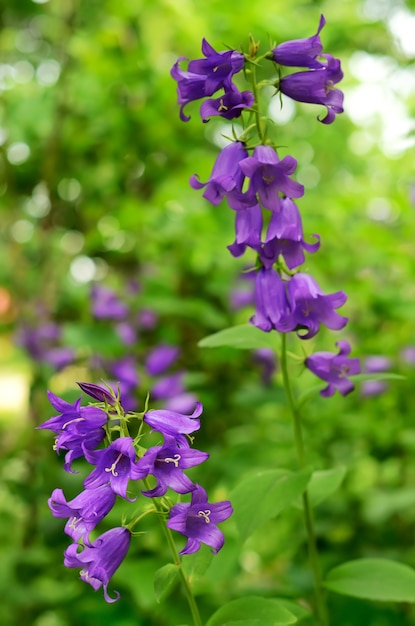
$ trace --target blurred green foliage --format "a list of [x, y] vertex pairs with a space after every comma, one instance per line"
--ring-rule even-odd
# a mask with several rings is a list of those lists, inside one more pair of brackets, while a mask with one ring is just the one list
[[[51, 517], [46, 501], [53, 489], [61, 486], [69, 497], [81, 489], [82, 477], [66, 476], [46, 437], [32, 428], [52, 414], [44, 393], [47, 387], [74, 400], [74, 381], [88, 376], [84, 359], [100, 347], [108, 356], [118, 349], [107, 324], [93, 325], [89, 308], [89, 282], [101, 280], [124, 294], [128, 280], [137, 279], [142, 289], [132, 300], [137, 308], [151, 308], [159, 314], [158, 326], [139, 340], [138, 353], [161, 340], [181, 345], [183, 366], [189, 371], [189, 383], [206, 407], [197, 446], [210, 451], [209, 464], [194, 471], [215, 499], [225, 499], [243, 475], [276, 467], [295, 468], [291, 424], [278, 376], [266, 389], [250, 352], [226, 348], [198, 349], [197, 342], [206, 335], [250, 318], [250, 308], [234, 313], [230, 306], [230, 290], [253, 257], [234, 260], [225, 248], [233, 239], [233, 213], [225, 206], [212, 207], [187, 185], [195, 171], [206, 181], [227, 126], [216, 119], [202, 126], [197, 104], [188, 106], [192, 119], [185, 125], [179, 119], [175, 86], [168, 72], [177, 57], [199, 58], [202, 36], [216, 48], [247, 46], [249, 32], [264, 45], [314, 34], [322, 11], [328, 22], [322, 34], [325, 49], [343, 60], [346, 113], [328, 128], [315, 121], [320, 108], [290, 104], [285, 117], [276, 105], [274, 135], [282, 152], [298, 159], [298, 177], [307, 189], [299, 204], [307, 236], [321, 234], [321, 251], [307, 259], [306, 267], [328, 292], [344, 289], [350, 298], [342, 311], [351, 318], [345, 333], [359, 356], [382, 354], [392, 359], [392, 369], [407, 378], [391, 382], [384, 395], [366, 399], [359, 390], [345, 399], [337, 395], [326, 401], [315, 395], [307, 404], [305, 432], [309, 463], [319, 470], [345, 466], [347, 473], [340, 489], [315, 509], [318, 540], [324, 571], [350, 558], [382, 556], [415, 565], [415, 476], [414, 365], [403, 360], [401, 350], [415, 343], [415, 226], [414, 171], [415, 51], [406, 33], [415, 19], [414, 2], [399, 0], [292, 0], [241, 0], [237, 3], [214, 0], [49, 0], [0, 0], [0, 247], [0, 311], [3, 330], [0, 375], [30, 378], [30, 401], [24, 402], [25, 387], [4, 389], [5, 404], [1, 412], [0, 555], [0, 623], [4, 626], [99, 626], [176, 626], [189, 620], [187, 607], [179, 589], [158, 605], [152, 583], [155, 571], [170, 560], [159, 528], [148, 521], [112, 584], [123, 593], [121, 602], [110, 606], [62, 565], [61, 553], [67, 544], [62, 522]], [[312, 584], [306, 562], [301, 512], [294, 506], [241, 544], [232, 520], [225, 526], [226, 546], [194, 584], [204, 619], [222, 603], [251, 593], [268, 597], [309, 597]], [[10, 343], [18, 325], [37, 320], [40, 306], [46, 318], [63, 324], [66, 341], [77, 350], [78, 362], [58, 375], [29, 359]], [[367, 602], [329, 594], [329, 604], [335, 626], [411, 626], [415, 610], [406, 604]], [[307, 349], [332, 350], [336, 335], [324, 329]], [[301, 390], [316, 383], [297, 364], [292, 368]], [[119, 524], [118, 513], [103, 524]], [[18, 409], [7, 408], [11, 395]]]

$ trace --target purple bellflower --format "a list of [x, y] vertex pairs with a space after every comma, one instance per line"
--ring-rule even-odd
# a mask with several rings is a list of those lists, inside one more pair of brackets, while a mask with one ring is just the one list
[[301, 217], [297, 206], [289, 197], [280, 199], [281, 209], [279, 212], [273, 212], [269, 224], [266, 239], [260, 251], [260, 260], [266, 268], [271, 267], [277, 260], [280, 253], [283, 257], [288, 268], [292, 269], [303, 264], [305, 259], [304, 253], [304, 249], [310, 253], [317, 251], [320, 245], [320, 239], [318, 235], [313, 235], [319, 240], [313, 244], [305, 243], [304, 238]]
[[109, 390], [105, 388], [93, 383], [83, 382], [77, 382], [78, 386], [88, 395], [93, 398], [101, 402], [106, 402], [111, 405], [115, 404], [116, 400], [115, 399]]
[[71, 501], [67, 501], [61, 489], [55, 489], [52, 493], [48, 503], [53, 516], [57, 518], [69, 518], [65, 527], [65, 533], [69, 535], [75, 542], [83, 538], [83, 542], [89, 544], [89, 534], [114, 506], [116, 498], [115, 494], [109, 485], [105, 484], [95, 489], [88, 489], [83, 491]]
[[298, 162], [292, 156], [287, 156], [280, 160], [276, 151], [270, 146], [260, 145], [255, 148], [253, 156], [249, 156], [239, 162], [239, 166], [242, 172], [251, 180], [247, 195], [253, 205], [255, 202], [255, 194], [258, 194], [261, 204], [266, 208], [273, 211], [280, 211], [280, 192], [291, 198], [298, 198], [304, 196], [304, 188], [301, 184], [291, 180], [288, 176], [294, 173]]
[[145, 413], [143, 420], [153, 429], [161, 433], [165, 436], [174, 437], [178, 445], [182, 447], [188, 447], [187, 438], [183, 435], [188, 435], [200, 429], [200, 421], [199, 417], [203, 411], [203, 407], [201, 403], [197, 402], [194, 410], [191, 415], [184, 415], [173, 411], [165, 410], [155, 410]]
[[196, 395], [190, 392], [185, 392], [185, 391], [173, 397], [167, 398], [163, 404], [164, 409], [178, 413], [182, 413], [186, 414], [191, 412], [197, 401]]
[[131, 533], [127, 528], [121, 527], [116, 527], [104, 533], [93, 542], [90, 546], [86, 547], [79, 553], [79, 544], [71, 544], [66, 550], [64, 554], [64, 566], [74, 568], [78, 567], [82, 568], [80, 574], [81, 579], [88, 583], [96, 590], [103, 586], [105, 600], [110, 603], [117, 601], [121, 595], [116, 591], [116, 597], [112, 598], [108, 595], [107, 588], [111, 578], [124, 559], [129, 549], [131, 538]]
[[165, 344], [160, 344], [149, 353], [146, 359], [145, 366], [147, 371], [150, 376], [158, 376], [167, 370], [170, 366], [174, 364], [178, 357], [180, 352], [178, 347]]
[[186, 447], [182, 448], [178, 447], [174, 438], [167, 437], [163, 446], [155, 446], [146, 451], [143, 457], [138, 460], [132, 471], [132, 479], [141, 479], [151, 474], [156, 478], [157, 484], [155, 488], [149, 491], [144, 491], [142, 494], [148, 497], [155, 497], [164, 496], [168, 487], [181, 494], [188, 493], [196, 487], [189, 478], [183, 473], [183, 469], [187, 469], [203, 463], [209, 456], [209, 454], [198, 450]]
[[307, 38], [288, 41], [280, 44], [272, 50], [272, 57], [275, 62], [281, 65], [288, 66], [303, 67], [307, 67], [311, 69], [321, 68], [322, 64], [316, 59], [322, 55], [322, 44], [319, 35], [326, 22], [324, 15], [321, 15], [317, 32], [314, 36]]
[[97, 319], [113, 320], [118, 321], [125, 319], [128, 314], [128, 307], [118, 297], [115, 292], [108, 288], [100, 285], [94, 284], [91, 289], [91, 303], [93, 316]]
[[152, 397], [157, 400], [164, 400], [169, 398], [173, 398], [181, 394], [185, 391], [184, 382], [185, 371], [179, 371], [161, 378], [153, 385], [150, 392]]
[[180, 553], [181, 555], [193, 553], [200, 549], [201, 543], [204, 543], [213, 548], [212, 552], [216, 553], [221, 549], [224, 543], [224, 537], [222, 532], [217, 528], [217, 524], [224, 521], [229, 518], [233, 511], [230, 501], [224, 501], [212, 504], [208, 502], [206, 491], [201, 486], [196, 485], [191, 496], [191, 503], [179, 503], [172, 507], [167, 525], [170, 529], [175, 530], [186, 536], [188, 539], [186, 546]]
[[[233, 209], [245, 208], [248, 205], [242, 201], [242, 190], [244, 179], [244, 175], [239, 166], [240, 162], [248, 157], [248, 152], [242, 142], [233, 142], [224, 147], [218, 156], [209, 179], [206, 183], [201, 183], [198, 179], [197, 175], [193, 175], [190, 179], [190, 184], [193, 189], [200, 189], [206, 186], [203, 197], [214, 205], [218, 205], [226, 195], [228, 202]], [[251, 204], [255, 204], [254, 200]]]
[[262, 211], [258, 204], [253, 205], [255, 206], [237, 210], [235, 216], [235, 225], [236, 237], [234, 243], [228, 246], [229, 250], [234, 257], [239, 257], [245, 252], [247, 245], [255, 250], [259, 251], [261, 247], [262, 221]]
[[289, 97], [299, 102], [319, 104], [326, 106], [327, 110], [326, 116], [322, 119], [318, 118], [323, 124], [330, 124], [335, 120], [336, 114], [343, 112], [343, 93], [334, 87], [343, 77], [340, 61], [329, 55], [324, 55], [328, 62], [319, 69], [314, 69], [304, 72], [298, 72], [281, 78], [279, 85], [280, 91]]
[[240, 117], [244, 109], [252, 107], [254, 103], [254, 97], [251, 91], [240, 92], [234, 85], [231, 90], [225, 92], [225, 94], [215, 99], [208, 99], [201, 105], [200, 112], [202, 119], [204, 123], [208, 122], [210, 117], [219, 116], [229, 120]]
[[360, 362], [358, 358], [347, 358], [351, 350], [349, 343], [346, 341], [340, 341], [336, 343], [339, 349], [339, 354], [327, 352], [318, 352], [312, 355], [305, 360], [305, 364], [308, 369], [317, 376], [328, 383], [327, 387], [320, 391], [320, 395], [324, 397], [329, 397], [333, 395], [336, 389], [344, 396], [354, 390], [354, 386], [348, 378], [348, 376], [358, 374], [361, 372]]
[[296, 333], [302, 339], [309, 339], [316, 335], [321, 323], [333, 330], [339, 330], [346, 325], [348, 318], [340, 315], [333, 310], [342, 306], [348, 300], [346, 295], [342, 290], [328, 295], [323, 293], [315, 280], [310, 276], [304, 273], [298, 273], [292, 277], [288, 284], [288, 299], [291, 312], [280, 320], [277, 325], [277, 330], [284, 332], [307, 329], [307, 334]]
[[286, 318], [290, 313], [289, 303], [287, 299], [285, 283], [281, 278], [277, 271], [272, 268], [268, 269], [262, 267], [257, 273], [255, 287], [256, 311], [250, 321], [254, 325], [263, 331], [268, 332], [273, 329], [279, 330], [279, 324], [282, 318]]
[[129, 478], [131, 478], [131, 472], [135, 462], [136, 454], [131, 437], [121, 437], [112, 443], [107, 448], [99, 450], [92, 450], [84, 449], [85, 457], [89, 463], [96, 466], [94, 470], [87, 476], [84, 482], [84, 487], [88, 489], [93, 489], [105, 484], [109, 484], [114, 493], [125, 499], [132, 501], [127, 496], [127, 490]]

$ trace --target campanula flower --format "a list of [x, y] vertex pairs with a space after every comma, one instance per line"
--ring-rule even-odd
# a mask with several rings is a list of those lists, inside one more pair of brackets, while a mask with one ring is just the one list
[[281, 320], [289, 316], [291, 312], [287, 298], [285, 283], [281, 278], [277, 271], [272, 268], [260, 268], [256, 274], [255, 290], [256, 312], [250, 320], [252, 324], [264, 331], [268, 332], [273, 329], [279, 330], [279, 324]]
[[128, 437], [121, 437], [111, 443], [107, 448], [99, 450], [90, 450], [84, 449], [85, 457], [89, 463], [96, 466], [94, 470], [90, 473], [84, 481], [84, 486], [88, 489], [93, 489], [105, 484], [109, 484], [114, 493], [128, 500], [127, 495], [128, 482], [131, 477], [131, 471], [135, 461], [136, 453], [134, 447], [132, 438]]
[[180, 352], [179, 348], [175, 346], [164, 344], [160, 344], [153, 349], [147, 356], [145, 363], [146, 370], [150, 376], [157, 376], [161, 374], [171, 366], [174, 364], [178, 357]]
[[272, 50], [272, 57], [275, 62], [281, 65], [287, 66], [304, 67], [315, 69], [323, 65], [317, 60], [322, 54], [322, 44], [319, 35], [326, 22], [325, 17], [321, 15], [317, 32], [314, 36], [307, 38], [288, 41], [280, 44]]
[[116, 499], [116, 495], [108, 484], [104, 484], [94, 489], [86, 489], [70, 501], [67, 501], [61, 489], [55, 489], [52, 493], [48, 503], [53, 516], [57, 518], [69, 518], [65, 527], [65, 533], [69, 535], [75, 542], [83, 538], [83, 543], [89, 543], [89, 534], [97, 525], [109, 512], [113, 508]]
[[292, 156], [287, 156], [280, 160], [276, 151], [270, 146], [260, 145], [255, 148], [253, 156], [249, 156], [239, 162], [239, 166], [242, 171], [250, 180], [250, 185], [246, 196], [252, 200], [251, 204], [255, 204], [255, 194], [257, 194], [261, 203], [264, 207], [273, 211], [280, 211], [280, 192], [291, 198], [297, 198], [304, 195], [304, 186], [290, 179], [289, 176], [294, 173], [298, 162]]
[[247, 245], [258, 252], [261, 246], [262, 221], [262, 211], [258, 204], [254, 205], [254, 206], [236, 211], [235, 216], [235, 227], [236, 235], [235, 242], [227, 247], [234, 257], [239, 257], [245, 252]]
[[336, 114], [343, 112], [343, 100], [344, 96], [342, 91], [333, 87], [343, 78], [343, 73], [341, 69], [340, 61], [329, 55], [324, 55], [328, 62], [320, 68], [303, 72], [298, 72], [284, 77], [280, 79], [279, 86], [280, 91], [289, 97], [299, 102], [319, 104], [326, 106], [327, 110], [326, 116], [322, 119], [318, 118], [322, 123], [329, 124], [335, 120]]
[[173, 398], [182, 393], [185, 392], [184, 379], [185, 371], [179, 371], [161, 378], [155, 382], [150, 391], [151, 397], [157, 400], [164, 400], [169, 398]]
[[199, 417], [203, 411], [203, 407], [201, 403], [197, 402], [194, 410], [191, 415], [185, 415], [172, 411], [162, 409], [150, 411], [145, 414], [143, 420], [153, 429], [165, 435], [170, 436], [175, 438], [178, 445], [187, 445], [187, 441], [185, 435], [191, 434], [200, 428], [200, 421]]
[[217, 524], [224, 521], [229, 518], [233, 511], [231, 503], [227, 501], [212, 504], [208, 502], [206, 491], [201, 486], [197, 485], [192, 493], [190, 503], [179, 503], [172, 507], [167, 525], [170, 529], [175, 530], [186, 536], [188, 539], [186, 546], [180, 553], [181, 555], [193, 553], [200, 549], [201, 543], [204, 543], [213, 548], [212, 552], [216, 553], [221, 549], [224, 543], [224, 534], [217, 528]]
[[316, 352], [305, 360], [305, 364], [308, 369], [317, 376], [328, 383], [327, 387], [320, 391], [320, 396], [327, 397], [334, 395], [336, 389], [344, 396], [354, 390], [354, 386], [348, 378], [349, 376], [361, 373], [360, 362], [358, 358], [347, 358], [351, 350], [349, 343], [346, 341], [340, 341], [336, 343], [339, 349], [339, 354], [327, 352]]
[[254, 103], [254, 97], [251, 91], [240, 92], [234, 85], [230, 90], [226, 91], [222, 96], [214, 99], [208, 99], [201, 105], [200, 112], [202, 119], [204, 123], [208, 122], [210, 117], [219, 116], [229, 120], [240, 117], [244, 109], [252, 107]]
[[117, 601], [121, 595], [116, 591], [116, 598], [111, 598], [107, 592], [109, 581], [124, 559], [129, 549], [131, 538], [131, 533], [127, 528], [121, 527], [116, 527], [104, 533], [95, 540], [91, 545], [84, 548], [79, 552], [80, 544], [71, 544], [66, 550], [64, 554], [64, 566], [74, 568], [78, 567], [82, 568], [80, 575], [81, 579], [89, 584], [96, 590], [103, 586], [105, 600], [110, 603]]

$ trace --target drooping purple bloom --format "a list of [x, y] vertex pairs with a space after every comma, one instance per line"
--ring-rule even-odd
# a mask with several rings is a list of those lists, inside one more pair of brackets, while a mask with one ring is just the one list
[[121, 437], [111, 443], [109, 447], [99, 450], [90, 450], [84, 449], [85, 457], [89, 463], [96, 466], [94, 470], [88, 475], [84, 482], [84, 487], [88, 489], [93, 489], [105, 484], [109, 484], [114, 493], [128, 500], [127, 495], [128, 480], [131, 478], [131, 471], [135, 461], [136, 453], [134, 447], [132, 438], [128, 437]]
[[82, 568], [80, 576], [83, 581], [87, 582], [96, 590], [103, 586], [105, 600], [110, 603], [117, 601], [121, 595], [117, 592], [114, 599], [109, 596], [107, 592], [109, 581], [124, 559], [129, 549], [131, 538], [131, 533], [127, 528], [119, 527], [110, 530], [104, 533], [93, 542], [91, 546], [86, 547], [79, 553], [79, 544], [71, 544], [66, 550], [64, 554], [64, 565], [67, 567]]
[[171, 75], [178, 84], [178, 104], [180, 104], [180, 117], [182, 121], [187, 121], [191, 118], [185, 115], [183, 109], [190, 102], [212, 95], [221, 88], [228, 89], [232, 89], [232, 76], [236, 73], [242, 70], [244, 63], [244, 55], [234, 50], [230, 50], [221, 52], [216, 52], [212, 46], [203, 38], [202, 45], [202, 51], [206, 59], [201, 59], [193, 60], [189, 62], [187, 71], [181, 70], [178, 63], [186, 57], [180, 57], [171, 70]]
[[252, 107], [254, 103], [254, 97], [251, 91], [240, 92], [234, 85], [231, 90], [226, 91], [223, 95], [217, 98], [207, 100], [201, 105], [200, 112], [202, 119], [204, 123], [208, 122], [210, 117], [219, 116], [229, 120], [240, 117], [244, 109]]
[[150, 474], [154, 475], [157, 481], [156, 487], [151, 490], [142, 492], [144, 496], [151, 497], [156, 497], [163, 496], [169, 487], [180, 494], [188, 493], [196, 487], [192, 482], [182, 471], [203, 463], [209, 456], [209, 454], [198, 450], [187, 447], [182, 448], [178, 447], [174, 438], [167, 437], [163, 446], [156, 446], [147, 450], [143, 457], [138, 460], [132, 470], [132, 479], [141, 479], [146, 477]]
[[228, 246], [229, 250], [234, 257], [240, 257], [245, 251], [247, 246], [255, 250], [259, 251], [261, 246], [262, 222], [262, 211], [257, 203], [253, 206], [248, 208], [239, 209], [235, 214], [235, 227], [236, 237], [234, 243]]
[[343, 112], [343, 92], [333, 87], [343, 78], [343, 73], [341, 69], [340, 61], [329, 55], [324, 55], [327, 60], [327, 64], [318, 69], [295, 73], [280, 79], [279, 86], [280, 91], [289, 97], [299, 102], [319, 104], [326, 106], [327, 110], [326, 116], [322, 119], [318, 118], [322, 123], [329, 124], [335, 120], [336, 114]]
[[280, 192], [291, 198], [297, 198], [304, 195], [304, 186], [290, 179], [289, 175], [293, 174], [297, 165], [297, 160], [290, 156], [287, 156], [280, 160], [276, 151], [270, 146], [260, 145], [255, 148], [253, 156], [249, 156], [239, 162], [239, 166], [242, 171], [250, 180], [250, 185], [246, 196], [251, 199], [251, 204], [255, 203], [254, 196], [257, 194], [262, 205], [266, 208], [273, 211], [280, 211]]
[[[214, 205], [218, 205], [226, 195], [231, 207], [235, 209], [248, 207], [243, 201], [241, 205], [243, 181], [245, 177], [239, 165], [241, 161], [247, 157], [248, 153], [243, 143], [239, 142], [233, 142], [224, 147], [218, 156], [209, 179], [206, 183], [201, 183], [198, 179], [198, 175], [193, 175], [190, 179], [190, 184], [193, 189], [200, 189], [206, 187], [202, 196]], [[251, 204], [255, 204], [254, 200]]]
[[170, 436], [175, 438], [179, 446], [187, 445], [187, 441], [185, 435], [191, 434], [200, 428], [200, 421], [199, 417], [203, 411], [203, 407], [201, 403], [197, 402], [194, 410], [191, 415], [184, 415], [176, 412], [163, 409], [161, 410], [155, 410], [145, 413], [143, 420], [153, 429], [161, 433], [166, 436]]
[[323, 64], [316, 59], [322, 55], [322, 44], [319, 35], [326, 22], [324, 15], [321, 15], [318, 30], [314, 36], [307, 38], [288, 41], [280, 44], [272, 50], [272, 57], [274, 61], [281, 65], [287, 66], [306, 67], [313, 69], [320, 68]]
[[116, 498], [115, 494], [109, 485], [105, 484], [95, 489], [86, 489], [73, 499], [71, 501], [67, 501], [61, 489], [55, 489], [52, 493], [48, 503], [53, 516], [59, 518], [69, 518], [65, 527], [65, 533], [69, 535], [75, 542], [83, 538], [83, 543], [89, 543], [89, 534], [114, 506]]
[[[363, 368], [365, 373], [372, 374], [387, 372], [391, 366], [391, 360], [387, 357], [380, 355], [373, 355], [365, 358]], [[363, 396], [375, 396], [381, 394], [388, 389], [388, 385], [385, 381], [377, 380], [366, 380], [362, 381], [360, 390]]]
[[191, 493], [191, 503], [179, 503], [172, 507], [167, 525], [170, 529], [175, 530], [186, 536], [188, 539], [186, 546], [180, 553], [181, 555], [193, 553], [200, 549], [201, 543], [204, 543], [213, 548], [212, 552], [216, 553], [221, 549], [224, 543], [224, 534], [217, 528], [217, 524], [224, 521], [229, 518], [233, 511], [231, 503], [228, 500], [213, 504], [208, 502], [206, 491], [201, 486], [197, 485]]
[[106, 402], [111, 405], [115, 404], [116, 400], [109, 390], [99, 385], [93, 383], [83, 382], [77, 382], [78, 386], [88, 395], [93, 398], [101, 402]]
[[250, 321], [254, 325], [264, 331], [268, 332], [273, 329], [279, 329], [279, 324], [281, 319], [287, 317], [290, 313], [289, 303], [288, 303], [285, 284], [276, 270], [272, 269], [260, 268], [257, 273], [256, 278], [255, 291], [256, 311]]
[[[329, 295], [325, 295], [315, 280], [310, 276], [304, 273], [298, 273], [289, 280], [287, 291], [290, 309], [290, 313], [279, 320], [276, 327], [281, 332], [297, 331], [298, 336], [302, 339], [312, 338], [319, 330], [321, 323], [333, 330], [339, 330], [346, 325], [348, 318], [338, 314], [334, 311], [347, 301], [347, 296], [342, 290]], [[304, 329], [308, 329], [306, 334], [299, 334]]]
[[160, 344], [149, 353], [146, 359], [145, 366], [147, 371], [150, 376], [157, 376], [161, 374], [172, 365], [177, 360], [180, 351], [178, 347], [165, 344]]
[[77, 459], [85, 455], [85, 451], [94, 449], [102, 442], [105, 436], [105, 431], [102, 427], [98, 428], [92, 429], [86, 424], [75, 429], [69, 429], [63, 432], [55, 438], [54, 450], [58, 453], [62, 450], [66, 451], [65, 458], [64, 469], [69, 473], [77, 473], [72, 470], [72, 462]]
[[334, 394], [336, 389], [344, 396], [354, 390], [354, 386], [348, 377], [361, 372], [360, 360], [357, 358], [347, 358], [351, 350], [350, 344], [346, 341], [340, 341], [336, 343], [339, 349], [339, 354], [327, 352], [316, 352], [305, 360], [306, 367], [314, 374], [329, 384], [319, 393], [324, 397], [328, 397]]
[[305, 259], [304, 253], [304, 249], [310, 253], [317, 251], [320, 245], [320, 239], [318, 235], [313, 235], [319, 240], [313, 244], [305, 243], [304, 238], [301, 217], [297, 206], [290, 198], [286, 197], [280, 199], [281, 210], [278, 212], [273, 212], [271, 216], [265, 241], [260, 251], [260, 260], [266, 268], [271, 267], [277, 260], [280, 253], [283, 257], [288, 268], [292, 269], [303, 264]]
[[114, 321], [124, 320], [128, 314], [128, 308], [126, 304], [121, 301], [113, 290], [103, 286], [95, 284], [91, 289], [91, 304], [93, 316], [97, 319], [116, 320]]

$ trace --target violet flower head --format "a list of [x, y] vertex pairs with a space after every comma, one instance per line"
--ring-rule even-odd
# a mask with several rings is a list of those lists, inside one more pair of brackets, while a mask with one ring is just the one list
[[317, 242], [313, 244], [305, 243], [304, 238], [301, 217], [297, 206], [289, 197], [280, 199], [281, 209], [279, 212], [273, 212], [271, 216], [265, 241], [260, 251], [260, 259], [266, 269], [270, 267], [277, 261], [279, 255], [282, 255], [288, 268], [292, 269], [303, 264], [305, 259], [304, 250], [310, 253], [317, 251], [320, 246], [320, 239], [318, 235], [313, 236], [317, 238]]
[[186, 447], [182, 448], [178, 447], [174, 438], [167, 437], [163, 446], [156, 446], [147, 450], [143, 457], [138, 460], [132, 470], [132, 479], [141, 479], [151, 474], [156, 478], [157, 484], [155, 488], [151, 490], [141, 492], [148, 497], [156, 497], [163, 496], [169, 487], [180, 494], [188, 493], [196, 487], [192, 482], [182, 471], [203, 463], [209, 456], [209, 454], [195, 449]]
[[261, 246], [262, 222], [262, 211], [257, 203], [254, 206], [236, 211], [235, 218], [235, 225], [236, 237], [234, 243], [228, 246], [229, 250], [234, 257], [240, 257], [245, 251], [247, 246], [255, 250], [259, 251]]
[[188, 446], [185, 435], [191, 434], [200, 428], [200, 421], [199, 417], [203, 411], [203, 407], [201, 403], [197, 402], [194, 410], [191, 415], [184, 415], [173, 411], [165, 410], [155, 410], [145, 413], [143, 420], [153, 429], [167, 436], [173, 437], [179, 446]]
[[75, 542], [83, 538], [83, 543], [89, 543], [89, 534], [108, 513], [113, 508], [116, 498], [115, 494], [109, 485], [105, 484], [95, 489], [88, 489], [82, 492], [71, 501], [67, 501], [61, 489], [55, 489], [52, 493], [48, 503], [53, 516], [57, 518], [69, 518], [65, 527], [65, 533], [69, 535]]
[[289, 316], [290, 312], [289, 304], [287, 298], [285, 285], [277, 271], [272, 268], [268, 269], [262, 267], [257, 273], [256, 278], [255, 291], [256, 311], [250, 321], [253, 325], [266, 332], [268, 332], [274, 329], [279, 330], [279, 326], [280, 320]]
[[252, 107], [254, 103], [254, 97], [251, 91], [240, 92], [234, 85], [230, 90], [226, 91], [223, 95], [215, 99], [208, 99], [201, 105], [200, 112], [202, 119], [204, 123], [208, 122], [210, 117], [219, 116], [229, 120], [240, 117], [244, 109]]
[[178, 357], [180, 351], [178, 347], [165, 344], [160, 344], [149, 353], [146, 359], [145, 366], [147, 371], [150, 376], [158, 376], [167, 370], [170, 366], [174, 364]]
[[128, 307], [118, 297], [115, 292], [108, 288], [100, 285], [94, 284], [91, 289], [91, 304], [93, 316], [97, 319], [113, 320], [117, 321], [124, 320], [128, 314]]
[[270, 146], [260, 145], [255, 148], [253, 155], [246, 158], [240, 161], [239, 166], [242, 171], [251, 180], [247, 195], [251, 199], [251, 204], [255, 204], [255, 194], [257, 194], [262, 205], [269, 210], [276, 211], [280, 211], [280, 192], [291, 198], [298, 198], [304, 195], [304, 188], [301, 184], [291, 180], [289, 176], [294, 173], [298, 162], [292, 156], [287, 156], [280, 160], [276, 151]]
[[78, 386], [88, 395], [93, 398], [101, 402], [106, 402], [111, 405], [115, 404], [116, 400], [109, 390], [99, 385], [93, 383], [83, 382], [77, 382]]
[[156, 381], [152, 387], [150, 393], [152, 398], [156, 400], [164, 400], [169, 398], [173, 398], [185, 392], [184, 379], [185, 371], [179, 371], [163, 377]]
[[203, 194], [204, 198], [214, 205], [218, 205], [226, 195], [231, 207], [235, 209], [246, 207], [246, 203], [238, 204], [238, 199], [242, 198], [242, 189], [245, 176], [240, 168], [240, 162], [249, 155], [243, 143], [239, 142], [233, 142], [224, 147], [218, 156], [209, 179], [206, 183], [201, 183], [198, 179], [198, 175], [193, 175], [190, 179], [190, 184], [193, 189], [199, 189], [206, 188]]
[[84, 487], [88, 489], [93, 489], [106, 484], [109, 484], [114, 493], [127, 500], [134, 501], [127, 498], [127, 493], [128, 481], [131, 477], [132, 468], [135, 462], [136, 453], [133, 444], [132, 438], [128, 437], [121, 437], [110, 444], [107, 448], [99, 450], [84, 450], [85, 457], [89, 463], [96, 466], [94, 470], [90, 473], [84, 481]]
[[323, 124], [330, 124], [335, 120], [336, 114], [343, 112], [343, 102], [344, 96], [342, 91], [333, 87], [343, 78], [340, 61], [329, 55], [324, 55], [327, 60], [327, 64], [318, 69], [311, 70], [304, 72], [298, 72], [281, 78], [279, 85], [280, 91], [289, 97], [299, 102], [319, 104], [324, 105], [327, 109], [327, 115], [322, 119], [318, 118]]
[[326, 22], [324, 15], [321, 15], [317, 32], [314, 36], [307, 38], [288, 41], [278, 45], [272, 51], [272, 57], [275, 62], [281, 65], [288, 66], [303, 67], [307, 67], [311, 69], [321, 68], [322, 64], [316, 59], [322, 55], [322, 44], [319, 35]]
[[231, 503], [227, 501], [212, 504], [208, 502], [206, 491], [201, 486], [197, 485], [192, 493], [190, 503], [179, 503], [172, 507], [167, 525], [170, 529], [175, 530], [186, 536], [188, 539], [186, 546], [180, 553], [181, 555], [193, 553], [200, 549], [201, 543], [204, 543], [213, 548], [212, 552], [217, 553], [222, 547], [224, 543], [224, 534], [217, 528], [217, 524], [224, 521], [229, 518], [233, 511]]
[[357, 358], [348, 358], [351, 350], [349, 343], [346, 341], [340, 341], [336, 343], [339, 349], [339, 354], [327, 352], [316, 352], [305, 360], [306, 367], [314, 374], [329, 384], [319, 393], [324, 397], [328, 397], [334, 394], [336, 389], [344, 396], [354, 390], [354, 386], [348, 377], [361, 372], [360, 360]]
[[[335, 310], [343, 305], [348, 298], [342, 290], [328, 295], [323, 293], [316, 281], [310, 276], [304, 273], [298, 273], [292, 277], [288, 284], [288, 298], [290, 305], [290, 313], [279, 321], [277, 329], [282, 332], [297, 331], [297, 335], [302, 339], [309, 339], [316, 335], [321, 323], [333, 330], [339, 330], [347, 324], [348, 318], [337, 314]], [[307, 329], [307, 334], [299, 334], [302, 329]]]
[[88, 583], [96, 590], [103, 586], [105, 600], [110, 603], [117, 601], [121, 595], [116, 591], [116, 597], [112, 598], [108, 595], [107, 588], [111, 578], [124, 559], [129, 549], [131, 538], [131, 533], [127, 528], [119, 527], [110, 530], [104, 533], [95, 540], [90, 546], [86, 547], [79, 553], [79, 544], [71, 544], [66, 550], [64, 554], [64, 566], [74, 568], [78, 567], [82, 568], [80, 574], [81, 579]]

